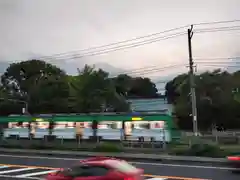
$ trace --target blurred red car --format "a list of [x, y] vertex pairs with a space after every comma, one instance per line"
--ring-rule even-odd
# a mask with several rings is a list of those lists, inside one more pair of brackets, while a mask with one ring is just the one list
[[143, 180], [143, 170], [135, 167], [123, 160], [113, 158], [103, 157], [95, 157], [97, 158], [92, 158], [84, 160], [79, 162], [80, 163], [72, 166], [72, 167], [60, 170], [56, 172], [48, 174], [45, 180]]
[[240, 155], [235, 155], [227, 157], [229, 163], [232, 168], [234, 168], [233, 172], [239, 172], [240, 170]]

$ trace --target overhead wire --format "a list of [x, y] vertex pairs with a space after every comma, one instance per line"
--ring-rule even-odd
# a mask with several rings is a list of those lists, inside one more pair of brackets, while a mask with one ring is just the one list
[[[216, 67], [216, 69], [220, 68], [218, 69], [225, 68], [239, 68], [240, 71], [240, 65], [228, 65], [222, 66], [215, 64], [200, 64], [200, 66], [209, 67]], [[236, 69], [235, 71], [237, 71]]]
[[[179, 26], [181, 27], [174, 28], [167, 30], [150, 34], [143, 36], [141, 36], [126, 40], [116, 42], [107, 44], [106, 45], [96, 46], [89, 48], [74, 51], [70, 51], [63, 53], [54, 54], [50, 56], [43, 56], [39, 58], [49, 58], [49, 57], [65, 55], [71, 53], [83, 52], [86, 51], [93, 50], [101, 48], [107, 47], [124, 43], [135, 41], [137, 40], [151, 37], [166, 33], [173, 31], [179, 30], [182, 29], [189, 27], [190, 27], [190, 23], [189, 25]], [[240, 20], [228, 20], [224, 21], [217, 21], [209, 22], [195, 23], [192, 25], [197, 26], [209, 25], [218, 24], [223, 24], [236, 22], [240, 22]]]
[[[123, 50], [127, 49], [141, 46], [157, 42], [159, 41], [168, 39], [184, 35], [188, 34], [185, 32], [177, 32], [179, 33], [171, 34], [167, 36], [158, 37], [147, 40], [142, 41], [124, 45], [122, 45], [110, 48], [100, 49], [102, 50], [88, 52], [81, 54], [75, 54], [69, 55], [66, 57], [62, 57], [62, 59], [59, 59], [55, 57], [51, 57], [50, 59], [59, 60], [61, 60], [80, 59], [86, 57], [99, 55], [104, 54], [111, 52]], [[240, 26], [228, 26], [230, 27], [226, 27], [210, 28], [198, 29], [194, 30], [194, 33], [201, 33], [214, 32], [227, 31], [240, 30]], [[41, 59], [44, 60], [48, 60], [46, 59]]]
[[[62, 57], [62, 59], [59, 59], [55, 57], [51, 57], [52, 60], [63, 60], [80, 59], [86, 57], [94, 56], [108, 53], [127, 49], [141, 46], [157, 42], [159, 41], [168, 39], [173, 38], [179, 36], [185, 35], [188, 33], [184, 32], [180, 32], [180, 33], [171, 34], [167, 36], [159, 37], [134, 43], [123, 45], [105, 49], [102, 49], [98, 51], [94, 51], [81, 54], [68, 55], [67, 57]], [[212, 28], [198, 29], [193, 32], [198, 33], [214, 32], [225, 31], [240, 30], [240, 26], [236, 26], [234, 27], [230, 27]], [[40, 59], [43, 60], [48, 60], [46, 59]]]
[[140, 70], [134, 71], [136, 70], [130, 71], [120, 72], [119, 74], [115, 74], [109, 77], [113, 78], [116, 77], [117, 77], [117, 76], [122, 74], [133, 75], [139, 75], [150, 74], [158, 72], [167, 70], [175, 68], [180, 68], [178, 67], [183, 66], [187, 64], [179, 63], [181, 64], [177, 64], [169, 66], [157, 66], [149, 68], [147, 68]]
[[[167, 30], [160, 32], [154, 33], [144, 36], [136, 37], [131, 39], [108, 44], [100, 46], [97, 46], [76, 51], [71, 51], [63, 53], [54, 54], [50, 56], [44, 56], [40, 57], [41, 60], [45, 60], [49, 58], [56, 60], [81, 59], [80, 58], [99, 55], [104, 54], [111, 52], [132, 48], [149, 44], [163, 40], [168, 39], [187, 34], [186, 32], [180, 32], [163, 36], [159, 37], [155, 37], [161, 34], [165, 34], [171, 32], [190, 27], [190, 25], [186, 25], [180, 27]], [[224, 26], [226, 27], [208, 28], [199, 28], [194, 31], [197, 33], [211, 32], [222, 31], [239, 30], [240, 26]], [[198, 23], [192, 24], [195, 26], [202, 26], [206, 25], [223, 24], [236, 22], [240, 22], [240, 20], [232, 20], [228, 21], [222, 21], [208, 22]], [[147, 70], [143, 67], [141, 71], [135, 72], [127, 72], [130, 73], [134, 74], [144, 73], [146, 74], [156, 72], [163, 69], [156, 67], [153, 66], [152, 69]], [[145, 39], [148, 38], [152, 38], [138, 42], [132, 42], [138, 40]], [[74, 52], [84, 52], [86, 53], [78, 54], [71, 54]], [[120, 45], [118, 46], [112, 47], [110, 46], [115, 46], [113, 45]], [[131, 42], [133, 43], [131, 43], [127, 44], [125, 43]], [[58, 59], [58, 57], [62, 58], [64, 59]], [[86, 51], [90, 51], [91, 52], [86, 52]], [[121, 45], [121, 44], [125, 44], [125, 45]], [[105, 49], [100, 49], [103, 48]]]
[[222, 32], [220, 31], [225, 32], [227, 32], [240, 30], [240, 26], [228, 26], [230, 27], [225, 27], [211, 28], [197, 29], [196, 29], [192, 32], [197, 33], [201, 33], [216, 32]]
[[[162, 34], [178, 30], [189, 27], [189, 25], [184, 25], [186, 26], [183, 26], [167, 30], [160, 32], [154, 33], [144, 36], [142, 36], [134, 38], [128, 40], [120, 41], [100, 46], [96, 46], [91, 48], [88, 48], [77, 51], [72, 51], [65, 53], [61, 53], [50, 56], [44, 56], [39, 59], [42, 60], [48, 60], [44, 58], [49, 58], [53, 60], [63, 60], [80, 59], [86, 57], [99, 55], [104, 54], [111, 52], [123, 50], [136, 47], [141, 46], [152, 43], [167, 39], [176, 37], [177, 36], [185, 35], [187, 33], [183, 32], [180, 32], [166, 36], [158, 37], [129, 44], [122, 45], [114, 47], [102, 49], [99, 48], [109, 47], [115, 45], [121, 44], [134, 41], [145, 38], [152, 37]], [[211, 32], [222, 31], [226, 31], [233, 30], [232, 28], [236, 28], [234, 30], [238, 30], [240, 26], [236, 26], [234, 27], [230, 27], [212, 28], [198, 29], [194, 31], [197, 33]], [[232, 20], [230, 21], [223, 21], [211, 22], [195, 23], [194, 25], [200, 26], [201, 25], [220, 24], [236, 22], [240, 22], [240, 20]], [[92, 51], [81, 54], [70, 54], [68, 53], [75, 52], [82, 52], [91, 50], [95, 50], [96, 51]], [[60, 58], [56, 56], [63, 56], [61, 55], [65, 55], [65, 57]], [[101, 49], [97, 51], [96, 52], [97, 49]]]
[[240, 19], [234, 19], [236, 20], [231, 20], [217, 21], [208, 22], [194, 23], [193, 25], [197, 26], [204, 25], [220, 24], [232, 23], [236, 22], [240, 22]]
[[234, 56], [236, 57], [223, 57], [207, 58], [194, 58], [194, 64], [199, 65], [199, 64], [204, 66], [208, 65], [219, 66], [227, 65], [225, 66], [234, 65], [240, 64], [240, 57], [238, 56]]
[[233, 57], [218, 57], [208, 58], [210, 57], [204, 58], [193, 58], [193, 60], [197, 61], [208, 60], [212, 61], [213, 59], [213, 61], [218, 60], [228, 60], [235, 59], [233, 60], [239, 59], [240, 61], [240, 56], [235, 56]]
[[[189, 27], [190, 27], [190, 23], [189, 25], [179, 26], [181, 27], [174, 28], [167, 30], [150, 34], [143, 36], [136, 37], [131, 39], [127, 40], [120, 41], [108, 44], [99, 46], [95, 46], [90, 48], [82, 49], [83, 50], [70, 51], [63, 53], [54, 54], [50, 56], [45, 56], [39, 57], [43, 59], [46, 58], [50, 58], [54, 56], [56, 57], [59, 56], [65, 55], [69, 55], [69, 53], [74, 53], [88, 51], [111, 46], [125, 43], [135, 41], [141, 39], [152, 37], [162, 34], [178, 30], [183, 29]], [[197, 26], [211, 25], [218, 24], [224, 24], [236, 22], [240, 22], [240, 20], [228, 20], [224, 21], [217, 21], [209, 22], [195, 23], [192, 25]], [[209, 28], [208, 30], [210, 30]]]
[[120, 51], [118, 50], [123, 50], [131, 48], [133, 48], [149, 44], [173, 38], [184, 35], [188, 34], [185, 32], [179, 32], [177, 33], [176, 33], [165, 36], [158, 37], [147, 40], [142, 41], [134, 43], [132, 43], [124, 45], [120, 45], [115, 47], [102, 49], [97, 51], [93, 51], [81, 54], [76, 54], [68, 55], [67, 57], [63, 57], [63, 59], [59, 59], [55, 57], [52, 57], [48, 59], [43, 59], [39, 58], [42, 60], [47, 60], [51, 59], [56, 60], [65, 60], [76, 59], [80, 59], [86, 57], [94, 56], [104, 54], [111, 52]]
[[70, 51], [63, 53], [54, 54], [49, 56], [43, 56], [39, 58], [46, 58], [54, 56], [58, 56], [65, 55], [71, 53], [77, 53], [86, 51], [93, 50], [101, 48], [103, 48], [116, 45], [129, 42], [135, 41], [141, 39], [147, 38], [155, 36], [166, 33], [178, 30], [189, 27], [191, 25], [186, 25], [182, 26], [175, 28], [170, 29], [159, 32], [154, 33], [143, 36], [136, 37], [131, 39], [120, 41], [99, 46], [96, 46], [92, 47], [79, 50], [74, 51]]

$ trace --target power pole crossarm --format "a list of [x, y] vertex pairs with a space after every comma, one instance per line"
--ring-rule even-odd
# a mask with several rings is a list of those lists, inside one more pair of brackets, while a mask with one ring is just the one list
[[196, 97], [195, 87], [194, 76], [194, 72], [193, 67], [194, 69], [194, 64], [192, 54], [192, 41], [193, 31], [193, 24], [189, 30], [188, 28], [188, 41], [189, 59], [189, 71], [190, 85], [192, 108], [193, 127], [193, 131], [196, 137], [198, 135], [198, 131], [197, 114]]

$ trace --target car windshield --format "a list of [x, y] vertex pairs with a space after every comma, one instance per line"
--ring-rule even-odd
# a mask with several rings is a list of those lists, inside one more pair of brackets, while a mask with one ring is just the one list
[[107, 164], [108, 164], [115, 169], [119, 170], [117, 171], [126, 172], [134, 172], [138, 169], [136, 168], [130, 164], [125, 161], [109, 160], [107, 160]]

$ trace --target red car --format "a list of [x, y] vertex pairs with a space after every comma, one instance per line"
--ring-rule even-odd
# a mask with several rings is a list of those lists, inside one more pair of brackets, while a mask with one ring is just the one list
[[56, 172], [52, 173], [49, 174], [46, 178], [46, 180], [143, 180], [143, 170], [135, 167], [123, 160], [113, 158], [103, 157], [95, 157], [97, 158], [92, 158], [81, 161], [77, 165], [73, 165], [72, 167], [60, 170]]
[[235, 156], [231, 156], [227, 157], [230, 165], [233, 169], [234, 168], [233, 172], [239, 172], [240, 170], [240, 155], [233, 155]]

